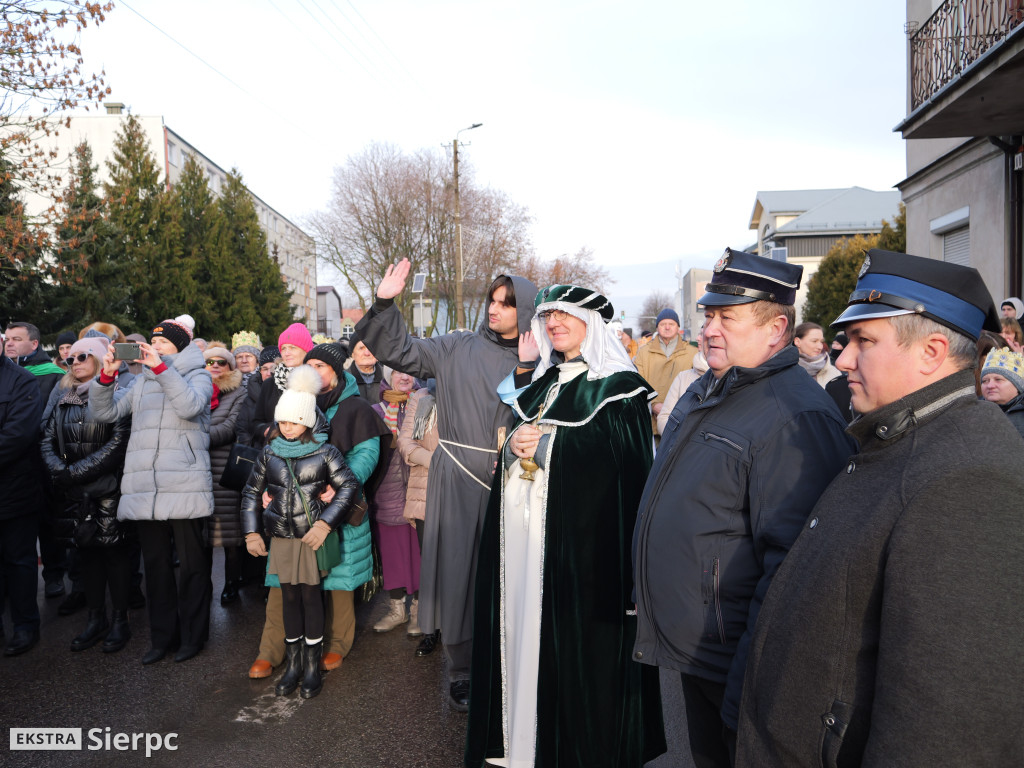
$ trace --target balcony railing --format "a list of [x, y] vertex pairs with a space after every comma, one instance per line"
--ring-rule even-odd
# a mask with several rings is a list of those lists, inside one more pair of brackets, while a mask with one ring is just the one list
[[911, 101], [913, 110], [931, 98], [937, 91], [960, 75], [965, 69], [1002, 40], [1024, 20], [1024, 0], [946, 0], [911, 37]]

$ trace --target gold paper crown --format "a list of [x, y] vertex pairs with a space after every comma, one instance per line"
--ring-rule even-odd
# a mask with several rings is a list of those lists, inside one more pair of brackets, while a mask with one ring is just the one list
[[250, 346], [261, 350], [263, 346], [260, 339], [259, 335], [251, 331], [241, 331], [232, 335], [231, 343], [233, 351], [243, 346]]

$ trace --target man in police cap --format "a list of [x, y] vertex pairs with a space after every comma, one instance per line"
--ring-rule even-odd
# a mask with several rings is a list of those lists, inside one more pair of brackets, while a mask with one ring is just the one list
[[972, 370], [977, 363], [976, 340], [982, 330], [1000, 327], [992, 300], [977, 270], [948, 263], [872, 249], [847, 309], [832, 325], [844, 328], [851, 341], [836, 363], [849, 377], [853, 407], [860, 415], [849, 428], [861, 448], [823, 494], [772, 585], [751, 644], [740, 719], [737, 765], [751, 766], [858, 765], [926, 766], [953, 765], [1006, 766], [1024, 762], [1024, 663], [1021, 588], [1024, 583], [1024, 475], [1020, 436], [997, 407], [976, 397]]
[[691, 385], [672, 410], [642, 499], [634, 539], [634, 570], [638, 617], [634, 660], [681, 671], [691, 753], [697, 766], [729, 766], [734, 737], [748, 641], [771, 580], [822, 491], [853, 452], [853, 444], [844, 433], [845, 423], [831, 399], [798, 364], [798, 350], [792, 345], [795, 297], [803, 267], [726, 249], [700, 302], [705, 308], [704, 340], [709, 371]]

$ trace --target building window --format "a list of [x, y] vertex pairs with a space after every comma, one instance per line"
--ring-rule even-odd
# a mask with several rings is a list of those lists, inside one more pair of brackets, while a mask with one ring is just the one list
[[961, 228], [950, 231], [943, 234], [943, 261], [969, 267], [971, 266], [970, 249], [969, 225]]
[[171, 166], [178, 167], [178, 149], [176, 145], [172, 142], [168, 142], [168, 161]]

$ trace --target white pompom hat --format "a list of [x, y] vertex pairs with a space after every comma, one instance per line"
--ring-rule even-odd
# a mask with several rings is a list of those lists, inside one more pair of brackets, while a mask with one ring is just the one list
[[309, 365], [300, 365], [293, 369], [289, 375], [286, 389], [282, 394], [275, 410], [275, 421], [297, 423], [310, 428], [314, 427], [316, 419], [316, 396], [322, 387], [322, 381], [318, 372]]

